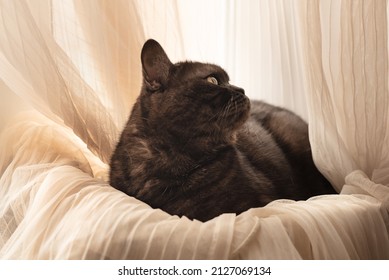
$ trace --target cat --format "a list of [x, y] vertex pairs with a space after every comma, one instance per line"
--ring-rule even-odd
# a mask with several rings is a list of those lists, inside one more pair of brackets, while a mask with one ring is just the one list
[[276, 199], [305, 200], [312, 196], [335, 193], [334, 189], [313, 164], [308, 134], [308, 126], [300, 117], [288, 110], [259, 101], [250, 101], [242, 88], [230, 84], [228, 74], [218, 65], [187, 61], [173, 64], [157, 41], [150, 39], [144, 45], [141, 52], [141, 58], [143, 74], [143, 86], [111, 159], [110, 166], [110, 183], [113, 187], [141, 200], [154, 208], [159, 208], [173, 215], [183, 216], [205, 222], [223, 213], [241, 213], [253, 207], [261, 207]]

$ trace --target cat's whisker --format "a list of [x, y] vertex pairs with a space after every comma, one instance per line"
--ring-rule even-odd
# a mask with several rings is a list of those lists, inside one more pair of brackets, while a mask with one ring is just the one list
[[[217, 120], [220, 114], [220, 112], [217, 112], [212, 116], [211, 117], [209, 120], [209, 121], [213, 121], [215, 118]], [[207, 124], [208, 126], [208, 123]]]
[[165, 194], [166, 192], [167, 194], [167, 190], [169, 189], [169, 187], [165, 187], [163, 192], [161, 194], [162, 198]]
[[227, 104], [224, 107], [220, 115], [220, 118], [217, 120], [219, 121], [221, 120], [222, 121], [227, 118], [231, 105], [231, 100], [229, 100]]
[[237, 115], [238, 113], [238, 105], [236, 100], [234, 98], [235, 112]]
[[232, 107], [233, 107], [234, 103], [233, 99], [230, 99], [228, 103], [228, 107], [226, 113], [225, 118], [228, 118], [230, 116]]

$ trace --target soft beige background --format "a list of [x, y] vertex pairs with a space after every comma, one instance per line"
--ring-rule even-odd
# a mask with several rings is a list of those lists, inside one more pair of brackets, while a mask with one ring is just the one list
[[[14, 1], [0, 0], [0, 46], [1, 142], [0, 166], [0, 258], [18, 259], [153, 258], [209, 259], [242, 258], [299, 259], [389, 259], [389, 175], [389, 125], [387, 0], [350, 1], [284, 1], [278, 0], [248, 1], [69, 1], [50, 0], [30, 1]], [[150, 37], [157, 39], [165, 48], [172, 60], [190, 59], [217, 63], [226, 68], [235, 84], [244, 87], [249, 96], [287, 107], [297, 112], [309, 121], [311, 142], [316, 164], [341, 194], [317, 197], [299, 202], [280, 200], [262, 208], [252, 209], [238, 216], [226, 214], [204, 223], [168, 215], [114, 189], [107, 184], [108, 162], [119, 133], [138, 94], [141, 80], [139, 53], [143, 42]]]

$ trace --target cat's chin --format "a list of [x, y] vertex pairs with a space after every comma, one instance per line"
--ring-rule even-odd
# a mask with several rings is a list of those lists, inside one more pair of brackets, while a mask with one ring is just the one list
[[241, 113], [237, 119], [237, 120], [233, 125], [231, 128], [233, 131], [236, 131], [243, 126], [246, 121], [248, 120], [249, 116], [249, 110]]
[[235, 96], [233, 101], [232, 103], [231, 110], [233, 114], [230, 117], [226, 118], [226, 124], [229, 129], [236, 130], [240, 128], [247, 120], [249, 118], [250, 110], [251, 105], [249, 99], [244, 95], [240, 95], [240, 93], [237, 97]]

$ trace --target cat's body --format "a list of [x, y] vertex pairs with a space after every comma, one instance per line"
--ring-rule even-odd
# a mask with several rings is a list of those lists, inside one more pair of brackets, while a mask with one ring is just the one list
[[143, 47], [142, 58], [144, 85], [111, 160], [110, 183], [116, 188], [147, 203], [154, 208], [160, 208], [169, 213], [205, 221], [224, 213], [240, 213], [250, 208], [263, 206], [276, 199], [283, 198], [301, 200], [316, 195], [335, 192], [315, 166], [312, 159], [306, 123], [290, 111], [258, 101], [250, 102], [243, 90], [228, 83], [228, 76], [223, 69], [215, 65], [190, 62], [172, 64], [159, 44], [150, 39]]

